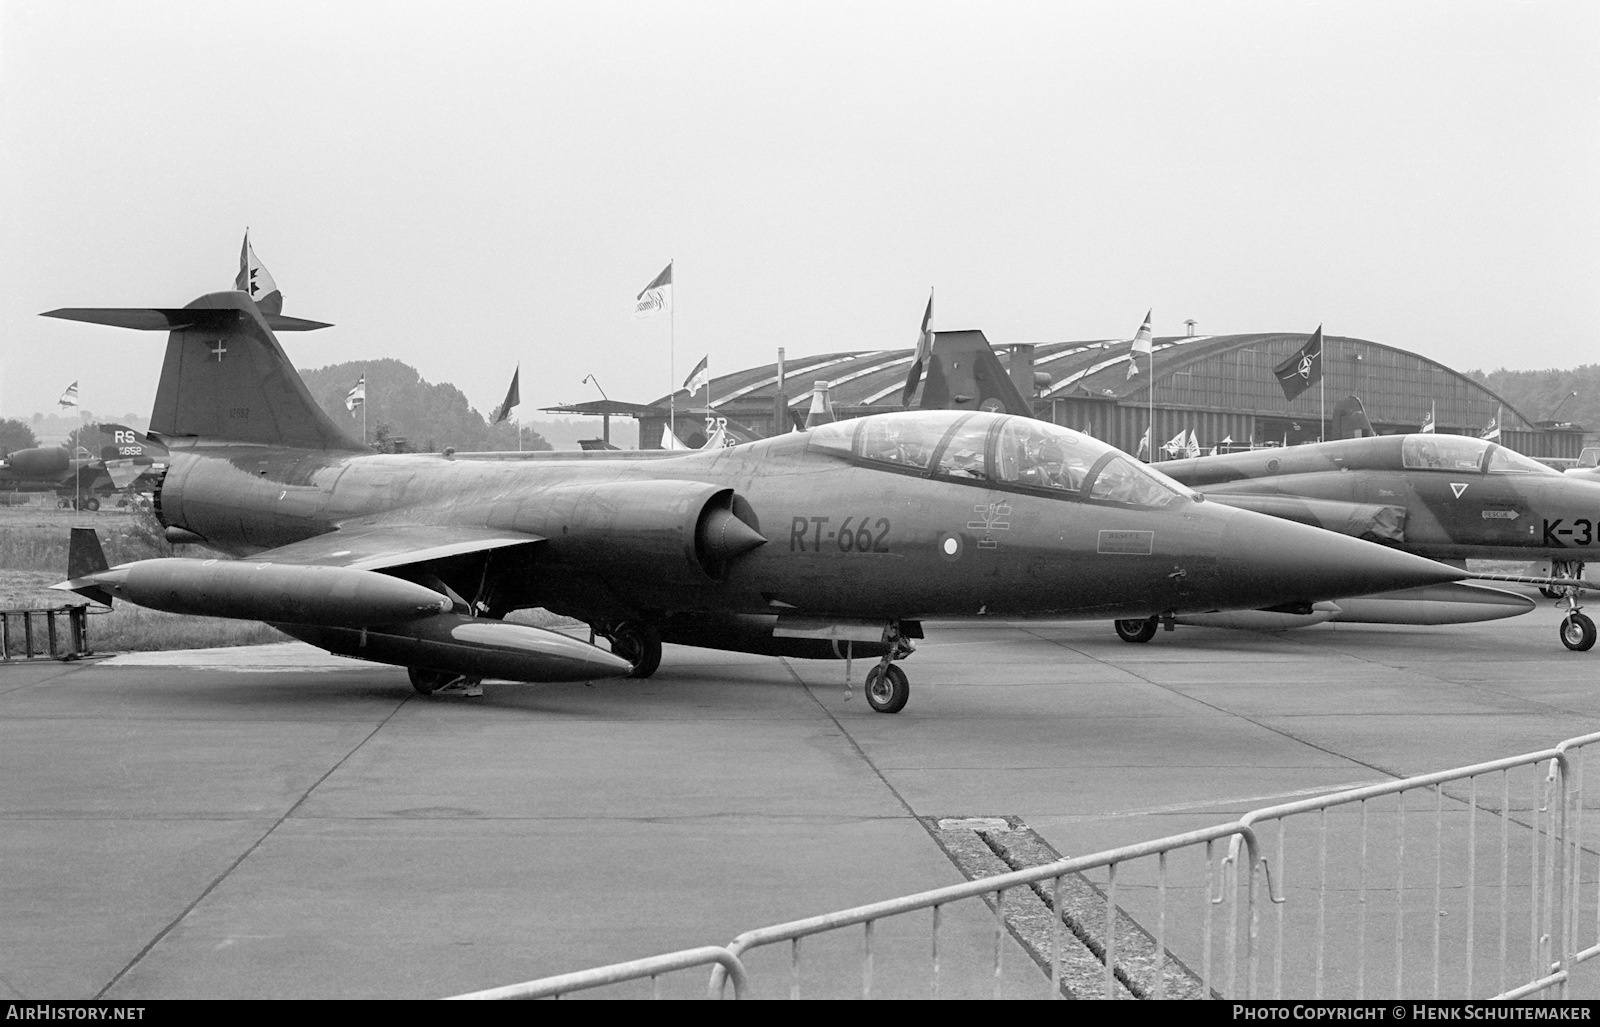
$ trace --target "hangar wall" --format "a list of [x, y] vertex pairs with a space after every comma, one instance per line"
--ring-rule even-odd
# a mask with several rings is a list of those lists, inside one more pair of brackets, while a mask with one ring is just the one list
[[[1487, 387], [1438, 362], [1412, 352], [1369, 340], [1325, 335], [1321, 383], [1287, 401], [1272, 369], [1300, 350], [1309, 337], [1302, 332], [1161, 337], [1154, 341], [1154, 437], [1157, 448], [1180, 431], [1192, 431], [1205, 451], [1231, 438], [1233, 446], [1298, 444], [1331, 435], [1332, 409], [1344, 396], [1358, 396], [1378, 434], [1416, 432], [1432, 411], [1439, 433], [1480, 435], [1496, 421], [1503, 444], [1533, 457], [1574, 460], [1582, 449], [1583, 427], [1535, 425]], [[901, 391], [914, 352], [906, 349], [825, 353], [783, 361], [746, 369], [711, 381], [711, 406], [750, 436], [761, 437], [790, 429], [790, 417], [803, 419], [816, 382], [825, 382], [836, 414], [850, 416], [900, 409]], [[1031, 380], [1034, 371], [1050, 375], [1032, 398], [1036, 416], [1088, 433], [1135, 454], [1150, 420], [1150, 357], [1138, 355], [1138, 373], [1130, 376], [1131, 339], [992, 346], [1000, 360], [1025, 359], [1029, 366], [1012, 380]], [[706, 394], [678, 392], [675, 397], [680, 438], [688, 439], [704, 415]], [[641, 438], [654, 448], [666, 421], [667, 396], [661, 397], [641, 417]]]

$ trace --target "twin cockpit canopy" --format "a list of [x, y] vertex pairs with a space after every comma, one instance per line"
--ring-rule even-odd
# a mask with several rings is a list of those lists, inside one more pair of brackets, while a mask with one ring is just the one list
[[877, 415], [817, 426], [804, 435], [807, 452], [824, 452], [858, 461], [862, 466], [958, 481], [966, 481], [1065, 498], [1095, 500], [1147, 507], [1163, 507], [1190, 495], [1189, 490], [1095, 438], [1039, 420], [984, 412], [955, 414], [945, 411], [912, 411]]
[[1401, 444], [1402, 468], [1409, 470], [1442, 470], [1478, 473], [1532, 473], [1560, 476], [1560, 472], [1547, 465], [1488, 440], [1473, 437], [1430, 433], [1407, 435]]

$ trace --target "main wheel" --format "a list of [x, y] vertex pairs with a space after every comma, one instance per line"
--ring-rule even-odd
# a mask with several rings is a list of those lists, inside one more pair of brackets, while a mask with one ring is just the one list
[[97, 512], [100, 507], [99, 499], [91, 497], [83, 501], [83, 508], [91, 512]]
[[1144, 643], [1153, 638], [1157, 630], [1158, 618], [1153, 616], [1147, 619], [1121, 619], [1114, 622], [1115, 629], [1119, 637], [1124, 641], [1130, 643]]
[[453, 673], [414, 667], [409, 667], [408, 672], [409, 679], [415, 691], [424, 696], [429, 696], [459, 675]]
[[648, 678], [658, 669], [662, 654], [662, 644], [658, 632], [650, 625], [640, 622], [623, 622], [615, 627], [608, 636], [612, 653], [630, 663], [633, 668], [627, 676], [631, 678]]
[[1597, 634], [1595, 625], [1591, 619], [1584, 614], [1574, 611], [1565, 618], [1560, 628], [1560, 637], [1562, 642], [1569, 650], [1586, 651], [1594, 646]]
[[885, 668], [880, 664], [873, 667], [866, 676], [864, 690], [869, 705], [875, 712], [892, 714], [901, 711], [909, 700], [909, 683], [906, 675], [899, 667], [891, 663]]

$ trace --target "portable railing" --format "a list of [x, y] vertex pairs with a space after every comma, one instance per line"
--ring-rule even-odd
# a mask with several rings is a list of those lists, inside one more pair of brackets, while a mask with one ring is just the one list
[[[459, 996], [463, 998], [556, 997], [576, 990], [649, 978], [659, 998], [661, 974], [711, 965], [710, 996], [746, 997], [754, 990], [753, 956], [763, 948], [789, 943], [788, 996], [804, 998], [802, 943], [817, 944], [859, 928], [859, 995], [873, 998], [881, 979], [879, 931], [930, 912], [921, 996], [944, 997], [953, 948], [966, 947], [961, 965], [971, 971], [961, 994], [1047, 993], [1052, 997], [1404, 998], [1519, 998], [1553, 991], [1568, 999], [1576, 967], [1600, 955], [1600, 884], [1595, 847], [1583, 845], [1583, 771], [1586, 748], [1600, 741], [1600, 733], [1569, 739], [1549, 749], [1251, 811], [1232, 823], [745, 932], [725, 946], [711, 946]], [[970, 915], [956, 947], [949, 942], [951, 911], [970, 908], [974, 899], [989, 924], [982, 960]], [[1048, 940], [1030, 945], [1012, 909], [1038, 902], [1049, 912]], [[1038, 969], [1023, 968], [1034, 984], [1006, 980], [1005, 949], [1020, 942]], [[1102, 907], [1093, 915], [1063, 899], [1067, 882], [1089, 885]], [[898, 994], [914, 993], [905, 976], [916, 969], [901, 951], [893, 983]], [[1273, 909], [1270, 938], [1261, 938], [1263, 907]], [[1590, 917], [1582, 895], [1585, 879], [1595, 881]], [[1262, 960], [1270, 962], [1270, 988], [1261, 988]], [[981, 971], [990, 983], [976, 986], [970, 976]]]
[[0, 610], [0, 661], [9, 662], [21, 660], [47, 659], [68, 660], [90, 655], [87, 642], [87, 607], [83, 605], [65, 605], [57, 607], [30, 609]]

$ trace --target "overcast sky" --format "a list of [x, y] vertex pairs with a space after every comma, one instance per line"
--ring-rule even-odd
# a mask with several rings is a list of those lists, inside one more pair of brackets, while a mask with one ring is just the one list
[[[353, 3], [0, 0], [0, 417], [48, 411], [75, 378], [87, 410], [149, 412], [165, 337], [37, 317], [59, 306], [175, 306], [231, 285], [244, 228], [286, 296], [285, 313], [337, 326], [281, 339], [298, 367], [393, 356], [461, 389], [487, 413], [520, 361], [524, 418], [541, 406], [600, 397], [582, 378], [594, 374], [611, 398], [647, 402], [679, 383], [703, 354], [718, 374], [792, 354], [911, 346], [930, 286], [937, 289], [935, 329], [982, 328], [993, 343], [1129, 337], [1152, 306], [1157, 334], [1282, 331], [1326, 330], [1410, 349], [1460, 369], [1569, 367], [1600, 360], [1600, 3], [1464, 0], [965, 3]], [[674, 259], [675, 317], [632, 318], [633, 295]]]

